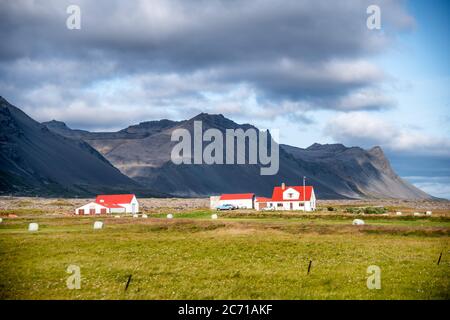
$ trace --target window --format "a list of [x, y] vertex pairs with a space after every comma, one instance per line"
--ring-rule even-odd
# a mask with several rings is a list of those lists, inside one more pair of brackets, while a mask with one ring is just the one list
[[293, 193], [288, 193], [288, 197], [291, 198], [293, 197]]
[[277, 203], [277, 207], [282, 207], [283, 205], [283, 203]]

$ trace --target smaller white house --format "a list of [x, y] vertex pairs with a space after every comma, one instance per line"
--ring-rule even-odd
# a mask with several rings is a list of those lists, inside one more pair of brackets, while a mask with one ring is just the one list
[[238, 208], [247, 209], [252, 209], [254, 208], [254, 204], [255, 194], [251, 193], [246, 193], [244, 194], [222, 194], [217, 204], [217, 206], [225, 204], [230, 204]]
[[95, 202], [91, 202], [85, 205], [80, 207], [75, 210], [75, 214], [80, 215], [85, 215], [121, 213], [131, 213], [133, 214], [139, 212], [139, 204], [134, 194], [120, 194], [116, 195], [97, 195]]

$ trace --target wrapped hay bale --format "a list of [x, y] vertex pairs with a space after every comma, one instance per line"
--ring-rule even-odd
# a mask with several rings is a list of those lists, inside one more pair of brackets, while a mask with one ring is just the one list
[[102, 229], [103, 227], [103, 222], [99, 221], [95, 221], [93, 228], [96, 229]]
[[171, 214], [167, 214], [167, 219], [173, 219], [173, 215]]
[[360, 219], [355, 219], [352, 221], [352, 225], [365, 225], [365, 224], [364, 220]]
[[145, 214], [142, 214], [142, 218], [147, 218], [149, 217]]
[[37, 231], [39, 230], [39, 226], [38, 223], [30, 223], [28, 227], [28, 231], [33, 232], [33, 231]]
[[218, 219], [218, 215], [216, 214], [212, 214], [211, 218], [214, 219]]

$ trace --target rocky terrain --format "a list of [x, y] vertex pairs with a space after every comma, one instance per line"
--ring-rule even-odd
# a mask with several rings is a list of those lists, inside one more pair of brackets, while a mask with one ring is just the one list
[[211, 128], [217, 129], [224, 133], [226, 129], [241, 129], [246, 130], [254, 127], [248, 124], [238, 124], [220, 115], [213, 115], [202, 113], [191, 119], [183, 121], [174, 121], [166, 120], [144, 122], [116, 132], [91, 132], [71, 129], [61, 122], [53, 121], [44, 123], [51, 131], [70, 138], [83, 139], [98, 151], [123, 173], [145, 186], [178, 196], [196, 197], [224, 193], [253, 192], [262, 196], [270, 196], [274, 186], [284, 182], [289, 185], [297, 185], [302, 183], [302, 177], [307, 175], [307, 183], [314, 185], [318, 199], [371, 198], [427, 199], [431, 197], [399, 177], [392, 169], [381, 148], [377, 147], [367, 150], [357, 147], [348, 148], [340, 144], [325, 145], [315, 144], [305, 149], [284, 145], [280, 145], [280, 168], [278, 174], [271, 176], [260, 176], [261, 165], [209, 165], [205, 164], [195, 165], [175, 165], [170, 159], [170, 153], [176, 142], [171, 141], [172, 131], [181, 128], [193, 133], [193, 121], [201, 121], [205, 130]]
[[153, 194], [149, 188], [144, 189], [136, 182], [123, 174], [116, 168], [96, 150], [83, 140], [64, 137], [51, 131], [47, 127], [32, 119], [19, 109], [11, 105], [4, 99], [0, 97], [0, 194], [33, 195], [49, 196], [53, 195], [70, 196], [85, 196], [98, 193], [115, 192], [133, 192], [150, 195], [158, 195], [157, 191]]

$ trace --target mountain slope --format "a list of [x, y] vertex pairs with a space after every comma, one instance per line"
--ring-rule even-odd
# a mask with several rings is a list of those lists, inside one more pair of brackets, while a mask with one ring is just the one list
[[106, 192], [129, 192], [143, 190], [141, 186], [114, 167], [96, 150], [83, 140], [71, 139], [62, 136], [51, 131], [45, 126], [37, 122], [15, 107], [10, 104], [0, 96], [0, 193], [24, 195], [86, 196]]
[[144, 122], [113, 133], [91, 133], [86, 131], [72, 130], [63, 124], [56, 122], [45, 123], [49, 129], [69, 137], [81, 138], [99, 151], [123, 173], [144, 185], [172, 194], [184, 196], [203, 196], [228, 192], [254, 192], [259, 195], [270, 196], [274, 185], [278, 185], [284, 182], [289, 185], [300, 184], [303, 176], [307, 176], [309, 184], [314, 185], [319, 198], [394, 198], [423, 199], [431, 197], [398, 177], [390, 166], [381, 149], [377, 147], [368, 151], [358, 148], [348, 148], [342, 145], [322, 145], [316, 144], [306, 149], [297, 148], [285, 145], [280, 145], [280, 168], [278, 174], [271, 176], [260, 176], [260, 165], [175, 165], [170, 158], [171, 150], [176, 143], [169, 140], [174, 129], [187, 129], [192, 135], [194, 121], [202, 121], [203, 129], [215, 128], [224, 133], [226, 129], [241, 129], [246, 130], [254, 127], [248, 124], [240, 125], [220, 115], [211, 115], [202, 113], [191, 119], [178, 122], [167, 120]]
[[305, 149], [298, 148], [282, 144], [282, 148], [299, 160], [313, 163], [318, 167], [326, 168], [333, 174], [324, 174], [320, 172], [316, 174], [316, 179], [336, 190], [341, 190], [340, 193], [349, 197], [355, 197], [355, 193], [363, 197], [374, 198], [430, 199], [429, 195], [407, 182], [403, 180], [394, 172], [380, 147], [375, 147], [367, 151], [358, 147], [347, 148], [341, 144], [321, 145], [317, 143]]

